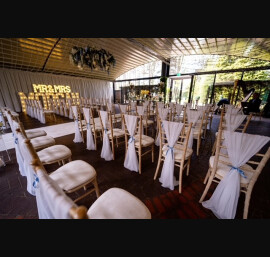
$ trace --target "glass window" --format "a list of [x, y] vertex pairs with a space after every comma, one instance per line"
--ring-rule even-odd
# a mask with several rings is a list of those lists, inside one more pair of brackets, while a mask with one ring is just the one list
[[195, 76], [194, 81], [192, 96], [192, 101], [197, 105], [203, 105], [209, 103], [210, 103], [212, 90], [213, 85], [214, 81], [214, 74], [209, 74], [211, 75], [199, 75]]

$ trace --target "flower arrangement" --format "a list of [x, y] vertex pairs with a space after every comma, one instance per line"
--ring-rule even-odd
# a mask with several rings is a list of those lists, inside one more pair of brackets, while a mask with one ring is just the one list
[[141, 92], [140, 92], [142, 96], [145, 96], [149, 94], [149, 90], [141, 90]]
[[87, 46], [86, 48], [78, 47], [74, 46], [71, 50], [70, 54], [69, 55], [70, 62], [77, 67], [82, 70], [84, 65], [86, 65], [92, 69], [90, 70], [98, 70], [98, 69], [107, 71], [109, 75], [109, 71], [112, 65], [114, 67], [116, 63], [116, 61], [113, 55], [107, 51], [103, 49], [98, 50], [98, 49]]

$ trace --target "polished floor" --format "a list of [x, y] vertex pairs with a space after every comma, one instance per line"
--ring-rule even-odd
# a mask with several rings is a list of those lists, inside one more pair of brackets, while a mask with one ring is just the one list
[[[116, 160], [112, 161], [106, 161], [100, 157], [101, 145], [99, 142], [97, 151], [90, 151], [86, 149], [86, 143], [73, 143], [74, 134], [71, 134], [55, 138], [57, 144], [63, 144], [67, 146], [72, 150], [72, 160], [83, 160], [89, 163], [96, 169], [99, 188], [101, 193], [112, 187], [119, 187], [125, 189], [139, 198], [146, 204], [152, 215], [152, 219], [217, 219], [210, 210], [206, 209], [198, 202], [205, 186], [203, 182], [205, 176], [208, 168], [208, 163], [215, 134], [219, 120], [219, 116], [215, 114], [211, 130], [207, 132], [206, 138], [202, 142], [199, 156], [197, 157], [194, 150], [191, 162], [191, 167], [189, 176], [183, 175], [183, 183], [182, 194], [179, 195], [177, 186], [174, 191], [167, 188], [163, 188], [158, 180], [153, 180], [158, 158], [158, 147], [155, 145], [155, 162], [151, 163], [151, 157], [147, 156], [143, 157], [142, 166], [142, 174], [130, 171], [124, 168], [123, 164], [124, 160], [124, 147], [120, 146], [116, 150]], [[8, 150], [10, 157], [9, 161], [5, 151], [0, 152], [6, 161], [6, 166], [0, 168], [0, 219], [38, 219], [38, 215], [35, 197], [29, 194], [26, 190], [26, 178], [21, 176], [19, 172], [14, 149]], [[270, 219], [270, 161], [268, 161], [254, 187], [250, 202], [249, 214], [248, 219]], [[257, 118], [251, 121], [246, 133], [270, 136], [270, 120], [265, 118], [261, 120]], [[24, 114], [20, 114], [20, 118], [24, 125], [25, 129], [44, 127], [40, 122]], [[236, 216], [236, 219], [242, 219], [244, 199], [244, 195], [240, 194]], [[95, 193], [78, 202], [78, 205], [84, 205], [89, 208], [96, 199]], [[72, 120], [63, 117], [57, 116], [57, 123], [50, 122], [46, 124], [47, 126], [57, 124], [68, 123]], [[50, 172], [58, 168], [58, 164], [44, 167]], [[209, 198], [215, 187], [213, 183], [206, 198]], [[177, 178], [177, 171], [175, 168], [175, 174]], [[192, 147], [196, 148], [196, 142]], [[269, 147], [268, 143], [264, 148]], [[75, 195], [70, 195], [71, 199]]]

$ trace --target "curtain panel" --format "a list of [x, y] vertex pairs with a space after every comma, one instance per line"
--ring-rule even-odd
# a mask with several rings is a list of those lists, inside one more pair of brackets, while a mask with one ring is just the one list
[[80, 97], [89, 98], [108, 98], [113, 102], [113, 83], [109, 81], [105, 81], [96, 79], [91, 79], [68, 76], [62, 75], [58, 75], [46, 73], [42, 73], [7, 69], [2, 68], [0, 71], [0, 106], [4, 106], [8, 107], [17, 112], [21, 112], [22, 109], [20, 99], [18, 92], [23, 92], [28, 97], [29, 92], [34, 92], [32, 84], [57, 85], [61, 85], [70, 86], [72, 92], [78, 92]]

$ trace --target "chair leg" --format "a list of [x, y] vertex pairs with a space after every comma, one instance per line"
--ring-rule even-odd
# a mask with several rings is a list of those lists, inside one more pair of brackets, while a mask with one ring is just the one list
[[199, 133], [197, 143], [197, 156], [199, 156], [199, 150], [201, 142], [201, 136]]
[[212, 156], [216, 155], [215, 154], [216, 146], [217, 141], [216, 143], [217, 139], [216, 137], [212, 148]]
[[249, 204], [250, 202], [251, 194], [252, 193], [248, 192], [246, 194], [244, 206], [243, 219], [247, 219], [248, 215]]
[[183, 169], [181, 164], [179, 172], [179, 194], [181, 194], [182, 190], [182, 176], [183, 170], [181, 169]]
[[152, 163], [154, 163], [154, 144], [152, 144]]
[[187, 167], [187, 171], [186, 175], [188, 176], [189, 174], [190, 164], [191, 158], [189, 158], [188, 161]]
[[113, 156], [113, 160], [115, 160], [115, 152], [114, 145], [114, 141], [113, 137], [111, 141], [112, 145], [112, 150]]
[[139, 174], [141, 174], [141, 161], [142, 155], [141, 157], [142, 152], [141, 154], [141, 149], [139, 149]]
[[159, 157], [159, 158], [156, 170], [154, 177], [154, 179], [155, 181], [159, 170], [159, 169], [161, 161], [161, 157]]
[[210, 168], [209, 168], [203, 183], [206, 184], [210, 174], [211, 170]]
[[211, 184], [212, 184], [213, 176], [211, 176], [208, 180], [208, 182], [202, 195], [199, 201], [199, 203], [202, 203], [209, 189]]
[[95, 190], [97, 198], [100, 196], [99, 188], [98, 185], [96, 177], [93, 182], [93, 183]]

